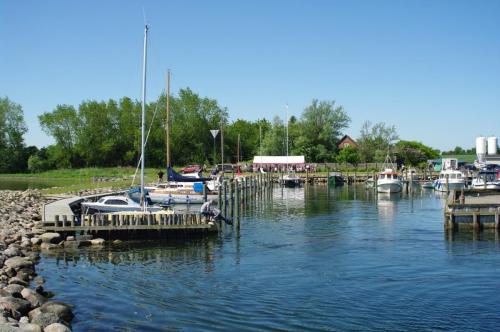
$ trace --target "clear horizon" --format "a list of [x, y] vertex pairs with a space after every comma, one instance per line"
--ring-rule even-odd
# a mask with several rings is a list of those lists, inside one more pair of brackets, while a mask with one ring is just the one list
[[500, 1], [471, 2], [467, 1], [319, 1], [315, 2], [287, 1], [240, 3], [222, 1], [215, 3], [171, 1], [166, 3], [159, 1], [122, 2], [115, 0], [106, 2], [90, 1], [79, 3], [22, 1], [0, 3], [0, 37], [4, 47], [0, 57], [0, 95], [22, 105], [29, 131], [24, 138], [28, 145], [45, 146], [53, 142], [39, 127], [37, 116], [62, 104], [78, 105], [81, 101], [116, 99], [125, 96], [140, 100], [144, 11], [150, 28], [147, 102], [154, 101], [165, 88], [165, 70], [172, 69], [172, 93], [187, 86], [200, 95], [215, 99], [229, 110], [230, 120], [284, 117], [284, 104], [289, 103], [289, 115], [299, 116], [312, 99], [333, 100], [344, 107], [352, 121], [345, 133], [356, 139], [364, 120], [395, 125], [401, 139], [418, 141], [441, 150], [475, 147], [475, 136], [500, 136], [500, 21]]

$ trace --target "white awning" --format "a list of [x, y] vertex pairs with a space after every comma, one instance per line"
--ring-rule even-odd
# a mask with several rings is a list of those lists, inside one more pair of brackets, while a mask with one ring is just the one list
[[305, 160], [304, 156], [254, 156], [253, 163], [254, 164], [271, 164], [269, 165], [276, 164], [304, 164]]

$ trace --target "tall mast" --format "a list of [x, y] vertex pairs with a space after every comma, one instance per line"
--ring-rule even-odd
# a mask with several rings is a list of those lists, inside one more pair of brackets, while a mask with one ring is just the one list
[[145, 147], [145, 113], [146, 87], [146, 75], [147, 53], [147, 40], [148, 26], [146, 23], [144, 30], [144, 41], [143, 62], [143, 66], [142, 89], [142, 104], [141, 127], [141, 205], [145, 208], [145, 202], [144, 181], [144, 175]]
[[171, 167], [170, 156], [170, 100], [169, 102], [170, 96], [170, 68], [167, 73], [167, 82], [166, 103], [166, 159], [167, 167]]

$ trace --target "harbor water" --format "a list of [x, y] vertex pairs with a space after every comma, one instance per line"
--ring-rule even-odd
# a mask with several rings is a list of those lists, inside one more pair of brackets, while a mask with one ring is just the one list
[[494, 233], [446, 235], [443, 225], [443, 196], [432, 191], [417, 191], [412, 194], [380, 195], [359, 185], [329, 189], [324, 185], [296, 189], [274, 188], [272, 198], [253, 201], [243, 211], [240, 229], [229, 226], [224, 228], [220, 234], [199, 239], [158, 242], [138, 241], [106, 246], [101, 249], [90, 248], [75, 252], [44, 254], [36, 271], [47, 279], [45, 287], [55, 293], [55, 299], [75, 305], [74, 331], [103, 331], [108, 330], [131, 331], [254, 331], [271, 330], [304, 331], [347, 330], [496, 330], [500, 324], [500, 277], [500, 245]]

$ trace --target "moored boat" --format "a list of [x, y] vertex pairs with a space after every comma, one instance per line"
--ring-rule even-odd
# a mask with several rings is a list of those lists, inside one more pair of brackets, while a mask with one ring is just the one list
[[472, 181], [471, 187], [474, 189], [500, 189], [500, 170], [494, 170], [482, 169]]
[[377, 192], [382, 193], [397, 193], [402, 191], [403, 186], [403, 182], [399, 174], [400, 173], [395, 172], [392, 168], [386, 168], [384, 171], [379, 173], [377, 181]]

